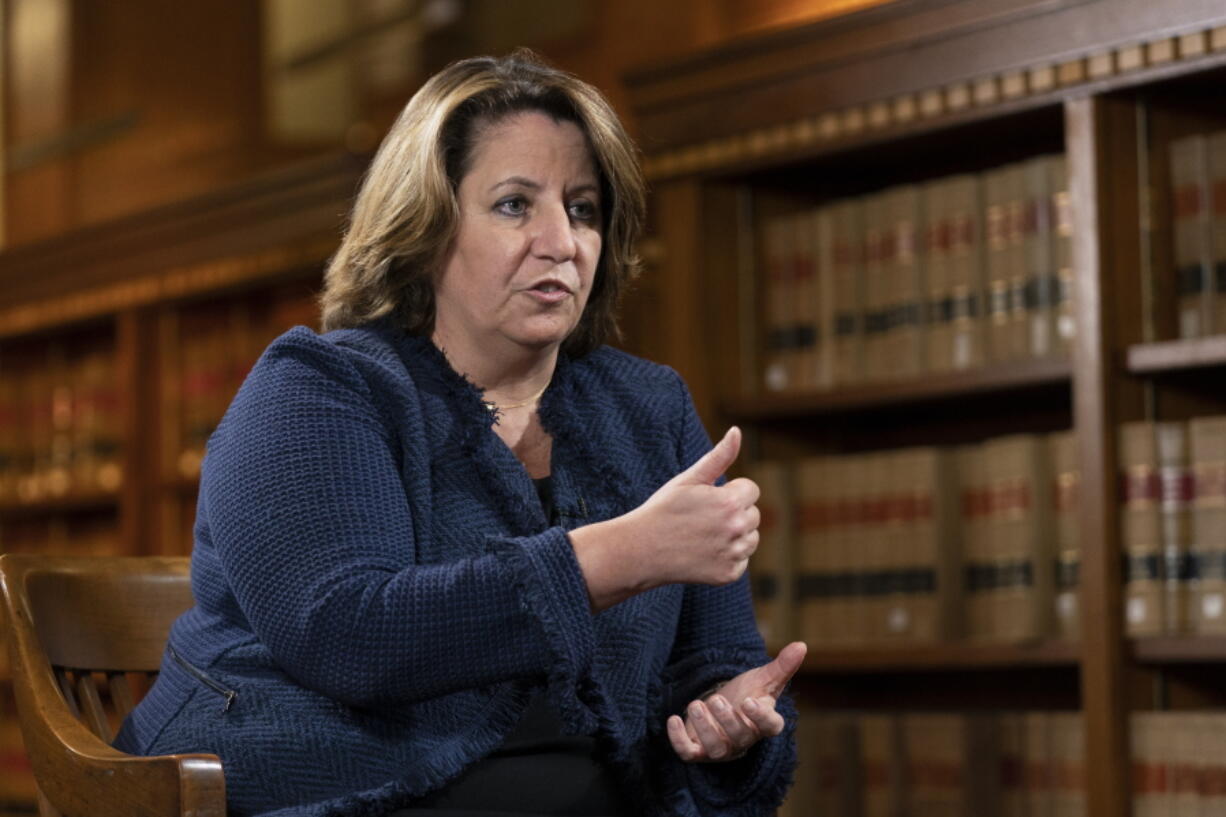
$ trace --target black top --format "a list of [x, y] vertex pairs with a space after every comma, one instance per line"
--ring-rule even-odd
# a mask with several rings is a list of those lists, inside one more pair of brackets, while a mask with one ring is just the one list
[[[494, 817], [612, 817], [627, 813], [611, 774], [599, 762], [593, 737], [568, 735], [561, 720], [547, 700], [542, 689], [536, 692], [521, 721], [499, 748], [464, 771], [455, 781], [390, 817]], [[551, 525], [558, 525], [558, 514], [554, 503], [551, 477], [533, 480], [545, 514]]]

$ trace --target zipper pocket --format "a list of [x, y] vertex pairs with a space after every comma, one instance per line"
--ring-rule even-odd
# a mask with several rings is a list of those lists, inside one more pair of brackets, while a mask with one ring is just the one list
[[225, 704], [223, 710], [223, 714], [229, 711], [238, 693], [234, 690], [229, 689], [214, 680], [180, 656], [174, 648], [168, 644], [167, 652], [176, 663], [202, 683], [225, 698]]

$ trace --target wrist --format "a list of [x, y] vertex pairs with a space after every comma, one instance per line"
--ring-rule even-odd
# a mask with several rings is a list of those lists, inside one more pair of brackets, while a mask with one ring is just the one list
[[568, 534], [587, 587], [593, 611], [603, 610], [649, 588], [641, 569], [640, 561], [631, 554], [633, 538], [632, 532], [627, 530], [623, 516], [575, 529]]

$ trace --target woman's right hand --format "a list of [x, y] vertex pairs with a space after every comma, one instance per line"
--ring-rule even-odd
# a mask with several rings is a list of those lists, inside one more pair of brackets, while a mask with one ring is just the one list
[[760, 513], [755, 504], [760, 494], [757, 484], [741, 477], [718, 487], [714, 483], [736, 459], [741, 445], [741, 431], [734, 426], [706, 455], [658, 489], [645, 503], [623, 516], [570, 532], [595, 610], [603, 609], [632, 595], [668, 583], [728, 584], [743, 575], [749, 559], [758, 545]]

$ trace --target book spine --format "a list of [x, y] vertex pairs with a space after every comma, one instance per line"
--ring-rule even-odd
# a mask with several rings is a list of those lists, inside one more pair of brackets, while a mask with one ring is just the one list
[[1012, 263], [1010, 243], [1011, 203], [1010, 176], [1008, 168], [998, 168], [985, 173], [982, 180], [984, 212], [984, 255], [986, 286], [986, 313], [987, 343], [992, 359], [999, 361], [1010, 360], [1010, 282]]
[[1044, 358], [1052, 355], [1056, 349], [1055, 291], [1057, 286], [1052, 235], [1053, 229], [1052, 214], [1048, 205], [1051, 195], [1048, 157], [1039, 157], [1028, 161], [1022, 166], [1023, 182], [1022, 248], [1024, 287], [1025, 333], [1026, 356], [1034, 358]]
[[816, 238], [813, 228], [813, 216], [811, 211], [803, 211], [790, 218], [789, 230], [792, 236], [793, 320], [791, 335], [793, 347], [792, 360], [793, 381], [797, 391], [812, 391], [818, 386], [818, 372], [817, 365], [819, 330], [818, 317], [819, 311], [817, 277]]
[[918, 817], [925, 815], [962, 815], [966, 812], [965, 791], [966, 759], [963, 752], [965, 741], [963, 718], [959, 715], [946, 713], [928, 714], [909, 713], [901, 716], [901, 730], [903, 745], [906, 814]]
[[1197, 741], [1198, 735], [1197, 728], [1198, 716], [1191, 713], [1177, 713], [1177, 721], [1171, 724], [1169, 744], [1172, 752], [1169, 765], [1170, 789], [1170, 817], [1201, 817], [1201, 806], [1200, 782], [1202, 771], [1202, 755]]
[[908, 452], [909, 465], [907, 472], [910, 483], [910, 497], [907, 502], [907, 513], [910, 521], [906, 544], [913, 555], [906, 576], [912, 599], [912, 630], [914, 640], [928, 642], [952, 638], [958, 634], [962, 608], [961, 554], [958, 533], [958, 498], [952, 452], [935, 448], [921, 448]]
[[1026, 798], [1029, 814], [1036, 815], [1051, 814], [1052, 806], [1052, 755], [1050, 741], [1050, 713], [1039, 711], [1027, 711], [1022, 716], [1022, 728], [1025, 775]]
[[1151, 636], [1163, 633], [1164, 595], [1162, 541], [1160, 506], [1161, 498], [1161, 484], [1158, 472], [1155, 428], [1151, 421], [1122, 424], [1119, 431], [1122, 506], [1120, 522], [1125, 571], [1124, 582], [1125, 623], [1127, 633], [1132, 636]]
[[1189, 463], [1187, 427], [1183, 422], [1167, 422], [1154, 425], [1160, 486], [1160, 509], [1163, 591], [1162, 595], [1164, 632], [1177, 634], [1188, 631], [1187, 597], [1190, 574], [1188, 566], [1191, 515], [1190, 510], [1193, 488]]
[[759, 545], [750, 564], [751, 581], [759, 632], [769, 648], [778, 648], [792, 640], [792, 576], [794, 530], [792, 522], [794, 511], [790, 482], [786, 466], [778, 462], [758, 462], [748, 469], [748, 475], [760, 488], [758, 505], [761, 515], [759, 530]]
[[1218, 815], [1226, 813], [1226, 717], [1219, 713], [1211, 713], [1199, 716], [1196, 724], [1198, 755], [1202, 760], [1198, 783], [1198, 792], [1200, 796], [1200, 810], [1202, 815]]
[[948, 198], [951, 248], [949, 258], [954, 333], [953, 340], [953, 368], [960, 369], [981, 367], [986, 360], [984, 325], [985, 306], [984, 297], [983, 233], [979, 181], [976, 176], [953, 176], [949, 181]]
[[866, 198], [864, 204], [863, 258], [864, 262], [863, 272], [865, 292], [864, 335], [864, 380], [876, 381], [884, 379], [887, 373], [888, 354], [885, 348], [890, 325], [891, 294], [887, 263], [889, 255], [889, 233], [886, 227], [888, 218], [884, 193], [878, 193]]
[[832, 353], [833, 361], [833, 382], [840, 385], [857, 382], [863, 377], [864, 363], [864, 350], [865, 300], [863, 266], [863, 249], [865, 245], [863, 218], [863, 202], [857, 198], [833, 204], [829, 209], [829, 218], [824, 222], [827, 226], [823, 233], [822, 246], [829, 247], [829, 261], [834, 308], [832, 331], [834, 341]]
[[1050, 489], [1050, 468], [1043, 438], [1036, 435], [1015, 435], [991, 440], [986, 444], [988, 461], [994, 466], [991, 494], [994, 548], [997, 572], [996, 636], [1010, 642], [1049, 636], [1053, 600], [1052, 585], [1052, 528], [1048, 502], [1037, 502], [1037, 497], [1048, 497]]
[[1002, 742], [1002, 712], [976, 712], [962, 716], [963, 726], [964, 794], [963, 809], [957, 817], [973, 817], [977, 815], [1003, 815]]
[[1052, 230], [1052, 240], [1056, 274], [1054, 293], [1055, 323], [1058, 355], [1068, 357], [1076, 330], [1073, 306], [1074, 281], [1072, 255], [1073, 222], [1066, 156], [1056, 155], [1047, 158], [1048, 169], [1052, 193], [1050, 207]]
[[1001, 715], [999, 720], [1000, 738], [1000, 787], [1001, 795], [999, 810], [1001, 817], [1026, 817], [1030, 814], [1028, 798], [1029, 786], [1023, 714], [1018, 712], [1009, 712]]
[[1005, 167], [1007, 196], [1006, 235], [1008, 250], [1008, 323], [1006, 360], [1021, 360], [1030, 356], [1028, 339], [1030, 314], [1027, 304], [1027, 275], [1025, 254], [1026, 216], [1026, 192], [1025, 165], [1013, 164]]
[[926, 299], [927, 343], [927, 369], [934, 372], [944, 372], [953, 369], [952, 296], [949, 268], [950, 233], [945, 201], [947, 184], [943, 179], [926, 184], [922, 189], [922, 207], [924, 223], [922, 244]]
[[924, 273], [919, 243], [919, 233], [922, 217], [920, 187], [909, 185], [892, 190], [888, 195], [892, 231], [890, 277], [894, 303], [892, 309], [890, 355], [890, 371], [893, 378], [913, 377], [923, 372], [926, 358], [926, 334]]
[[813, 358], [814, 387], [819, 390], [828, 390], [835, 383], [835, 332], [836, 300], [833, 258], [830, 246], [832, 207], [823, 207], [810, 212], [807, 227], [810, 237], [815, 280], [814, 287], [815, 344]]
[[1076, 438], [1072, 431], [1051, 434], [1048, 439], [1052, 457], [1054, 476], [1053, 485], [1056, 544], [1055, 605], [1055, 634], [1062, 639], [1077, 641], [1080, 637], [1080, 612], [1079, 596], [1081, 551], [1079, 518], [1080, 496], [1080, 472], [1077, 461]]
[[832, 643], [864, 643], [861, 610], [861, 590], [862, 556], [860, 506], [861, 508], [860, 463], [856, 457], [839, 457], [829, 460], [829, 494], [832, 498], [832, 540], [830, 544], [832, 591], [827, 602], [828, 618]]
[[863, 783], [863, 817], [901, 817], [903, 810], [904, 782], [902, 765], [900, 725], [897, 716], [882, 714], [866, 715], [860, 717], [861, 772]]
[[813, 458], [799, 462], [795, 468], [796, 526], [797, 619], [800, 637], [814, 648], [837, 641], [837, 630], [832, 624], [835, 584], [838, 568], [835, 557], [836, 529], [831, 499], [826, 492], [830, 482], [826, 476], [833, 466], [829, 460]]
[[1194, 487], [1191, 552], [1192, 628], [1199, 633], [1226, 633], [1226, 417], [1194, 418], [1189, 425]]
[[1206, 192], [1208, 261], [1211, 269], [1212, 308], [1210, 330], [1216, 334], [1226, 333], [1226, 131], [1219, 131], [1208, 136], [1206, 142], [1206, 158], [1208, 165], [1208, 182]]
[[1209, 252], [1207, 244], [1208, 216], [1208, 169], [1205, 136], [1196, 135], [1173, 141], [1170, 147], [1170, 164], [1173, 202], [1174, 264], [1178, 297], [1178, 322], [1180, 338], [1200, 337], [1208, 333], [1210, 314], [1210, 285]]
[[793, 308], [792, 277], [790, 268], [791, 240], [788, 221], [782, 217], [776, 217], [767, 222], [763, 231], [763, 253], [767, 270], [765, 311], [763, 325], [765, 330], [763, 368], [763, 386], [767, 392], [782, 393], [793, 388], [791, 373], [791, 333]]
[[990, 495], [987, 488], [985, 450], [982, 445], [969, 445], [958, 449], [956, 456], [960, 496], [963, 561], [964, 612], [964, 636], [975, 641], [989, 639], [992, 634], [993, 585], [991, 579], [994, 566], [988, 550], [990, 540]]
[[802, 699], [797, 701], [798, 718], [795, 735], [797, 759], [794, 783], [781, 807], [776, 811], [776, 817], [802, 817], [825, 810], [829, 814], [831, 801], [828, 790], [834, 782], [834, 768], [831, 750], [834, 718], [810, 703]]
[[44, 475], [44, 492], [47, 497], [59, 498], [68, 495], [73, 488], [72, 472], [74, 409], [73, 389], [69, 372], [69, 365], [63, 343], [53, 342], [48, 348], [48, 368], [50, 383], [50, 433], [47, 469]]
[[865, 643], [879, 643], [887, 634], [886, 619], [891, 600], [887, 597], [891, 552], [889, 539], [889, 515], [891, 499], [894, 490], [893, 471], [887, 464], [888, 452], [860, 454], [857, 458], [860, 462], [860, 536], [862, 559], [859, 564], [860, 588], [860, 630]]

